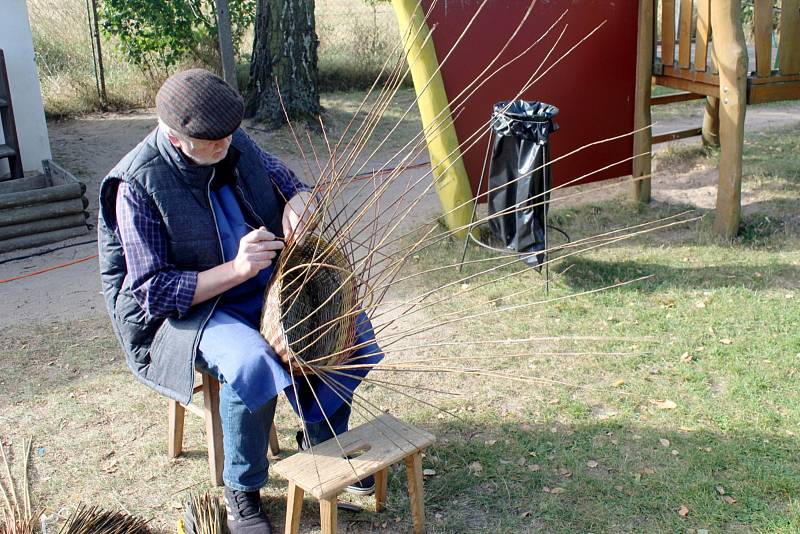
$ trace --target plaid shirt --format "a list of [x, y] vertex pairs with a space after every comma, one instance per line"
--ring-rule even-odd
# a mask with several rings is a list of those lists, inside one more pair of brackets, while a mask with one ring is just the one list
[[[117, 232], [125, 255], [133, 296], [150, 317], [184, 316], [191, 306], [197, 283], [198, 272], [177, 270], [167, 256], [167, 241], [164, 224], [157, 212], [153, 210], [148, 202], [132, 191], [125, 182], [120, 182], [116, 199], [116, 208], [118, 225]], [[299, 191], [309, 190], [282, 161], [260, 149], [253, 141], [249, 140], [259, 155], [265, 171], [272, 181], [279, 194], [288, 200]]]

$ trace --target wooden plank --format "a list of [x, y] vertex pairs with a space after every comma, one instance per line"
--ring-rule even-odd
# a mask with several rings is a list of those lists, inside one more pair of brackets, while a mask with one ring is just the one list
[[[273, 465], [274, 471], [290, 481], [294, 482], [316, 498], [321, 499], [336, 495], [347, 486], [366, 476], [395, 463], [429, 445], [435, 441], [435, 437], [431, 434], [407, 424], [387, 414], [383, 414], [377, 418], [314, 447], [309, 450], [300, 452]], [[345, 456], [353, 456], [349, 461]]]
[[662, 21], [661, 32], [661, 61], [664, 66], [673, 66], [675, 60], [674, 56], [675, 42], [675, 7], [674, 0], [662, 0], [661, 21]]
[[779, 55], [779, 65], [781, 74], [786, 75], [796, 74], [800, 72], [800, 0], [782, 0], [781, 7], [780, 32]]
[[702, 135], [702, 128], [691, 128], [689, 129], [672, 131], [661, 134], [653, 135], [652, 144], [656, 144]]
[[50, 180], [50, 185], [58, 185], [72, 183], [82, 183], [75, 176], [52, 160], [43, 160], [42, 163], [44, 169]]
[[219, 412], [219, 382], [209, 375], [204, 373], [203, 382], [204, 415], [208, 453], [208, 458], [209, 470], [212, 483], [218, 486], [223, 485], [222, 474], [223, 476], [224, 451], [223, 438], [221, 422]]
[[61, 241], [75, 237], [84, 235], [89, 232], [86, 226], [58, 230], [31, 235], [18, 237], [2, 241], [0, 241], [0, 253], [4, 253], [21, 249], [35, 247]]
[[168, 457], [175, 458], [181, 455], [183, 438], [185, 415], [185, 408], [179, 403], [172, 399], [168, 399]]
[[304, 490], [291, 481], [290, 481], [287, 493], [287, 508], [284, 534], [297, 534], [299, 530], [299, 524], [302, 511], [302, 507], [304, 494]]
[[32, 206], [16, 208], [4, 209], [0, 210], [0, 227], [5, 226], [67, 215], [83, 212], [87, 203], [84, 197], [73, 199]]
[[42, 174], [16, 179], [12, 179], [4, 181], [0, 181], [0, 195], [25, 191], [40, 189], [46, 186], [46, 176]]
[[375, 474], [375, 509], [378, 513], [384, 510], [386, 506], [388, 490], [388, 468], [379, 470]]
[[718, 96], [719, 92], [719, 87], [715, 84], [709, 84], [702, 82], [668, 76], [655, 76], [653, 79], [654, 84], [662, 86], [689, 92], [701, 94], [708, 96]]
[[706, 98], [705, 95], [684, 91], [652, 97], [650, 99], [650, 105], [652, 106], [663, 105], [686, 101], [696, 100]]
[[75, 214], [27, 222], [14, 225], [0, 226], [0, 240], [52, 231], [62, 229], [82, 226], [87, 227], [85, 213]]
[[407, 471], [407, 481], [409, 497], [411, 506], [413, 527], [412, 532], [415, 534], [424, 534], [425, 530], [424, 501], [424, 494], [423, 475], [421, 454], [418, 452], [405, 459]]
[[710, 0], [697, 0], [697, 19], [694, 66], [694, 70], [703, 72], [707, 69], [708, 46], [710, 39], [711, 30], [710, 25]]
[[712, 85], [719, 85], [719, 76], [716, 74], [708, 72], [702, 72], [690, 70], [684, 70], [674, 67], [664, 67], [663, 76], [678, 78], [692, 81], [696, 81]]
[[765, 77], [770, 75], [772, 70], [771, 62], [772, 52], [772, 41], [773, 21], [772, 17], [773, 9], [773, 0], [754, 0], [754, 29], [755, 45], [756, 76], [761, 77]]
[[742, 157], [746, 100], [747, 68], [748, 61], [746, 45], [742, 28], [740, 0], [732, 0], [728, 2], [712, 2], [711, 23], [714, 33], [715, 47], [719, 63], [720, 79], [720, 163], [714, 229], [723, 237], [729, 239], [737, 235], [741, 212], [741, 195]]
[[653, 34], [654, 4], [653, 0], [640, 0], [638, 8], [636, 81], [634, 99], [634, 129], [638, 130], [633, 137], [633, 146], [632, 177], [628, 189], [629, 201], [645, 203], [650, 202], [651, 190], [651, 178], [641, 178], [651, 174], [652, 161], [651, 150], [651, 82], [653, 45], [654, 41]]
[[320, 499], [320, 512], [321, 534], [337, 534], [337, 500], [335, 496], [329, 499]]
[[774, 73], [767, 78], [759, 78], [755, 77], [750, 79], [749, 82], [753, 85], [765, 85], [781, 83], [788, 82], [796, 82], [800, 81], [800, 74], [788, 75], [783, 75], [778, 73]]
[[683, 69], [689, 69], [691, 62], [692, 30], [692, 21], [693, 17], [692, 6], [692, 0], [681, 0], [679, 18], [679, 66]]
[[787, 82], [768, 85], [750, 85], [748, 88], [748, 104], [756, 104], [786, 100], [800, 100], [800, 82]]
[[719, 98], [713, 97], [707, 97], [704, 113], [704, 117], [702, 129], [703, 145], [709, 147], [719, 147]]
[[82, 196], [83, 192], [81, 188], [81, 184], [75, 183], [48, 187], [41, 189], [17, 192], [0, 195], [0, 209], [12, 208], [50, 203], [56, 201], [66, 200], [78, 198]]

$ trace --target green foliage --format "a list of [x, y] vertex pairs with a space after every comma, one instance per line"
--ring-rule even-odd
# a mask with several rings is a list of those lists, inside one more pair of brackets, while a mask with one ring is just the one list
[[[184, 59], [191, 59], [206, 64], [216, 64], [217, 27], [214, 0], [104, 0], [100, 10], [100, 16], [104, 33], [118, 38], [121, 50], [129, 60], [154, 78], [166, 74], [171, 66]], [[245, 30], [253, 23], [255, 15], [255, 0], [229, 0], [229, 8], [231, 16], [234, 45], [237, 49]]]

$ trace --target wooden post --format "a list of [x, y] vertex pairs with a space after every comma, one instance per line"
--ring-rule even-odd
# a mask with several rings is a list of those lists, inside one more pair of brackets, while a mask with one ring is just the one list
[[718, 188], [714, 228], [722, 236], [730, 239], [736, 235], [740, 221], [741, 203], [742, 156], [746, 100], [747, 66], [748, 59], [741, 21], [741, 0], [711, 2], [711, 24], [719, 70], [720, 89], [719, 118], [719, 137], [721, 146]]
[[404, 459], [407, 470], [407, 481], [412, 514], [413, 528], [413, 534], [424, 534], [425, 530], [424, 503], [424, 490], [421, 452], [415, 452]]
[[277, 456], [280, 452], [280, 448], [276, 428], [274, 424], [270, 428], [269, 434], [268, 451], [272, 456]]
[[302, 510], [302, 506], [304, 494], [304, 490], [293, 482], [289, 483], [287, 498], [287, 512], [285, 526], [284, 530], [285, 534], [297, 534], [299, 529], [299, 524]]
[[181, 404], [174, 400], [170, 399], [168, 405], [168, 426], [169, 430], [168, 437], [168, 454], [170, 458], [175, 458], [181, 455], [182, 451], [182, 444], [185, 415], [185, 409]]
[[644, 129], [634, 134], [633, 143], [633, 155], [637, 156], [632, 163], [632, 180], [629, 189], [629, 199], [634, 202], [649, 203], [651, 195], [651, 178], [640, 178], [651, 175], [652, 159], [650, 152], [652, 147], [651, 115], [650, 106], [653, 51], [653, 44], [654, 0], [639, 0], [635, 98], [634, 125], [635, 130]]
[[104, 111], [108, 109], [108, 99], [105, 78], [104, 68], [98, 19], [97, 10], [97, 0], [92, 0], [92, 5], [93, 27], [92, 29], [95, 42], [97, 57], [97, 63], [99, 79], [100, 101], [101, 109]]
[[323, 534], [337, 534], [337, 497], [335, 496], [327, 499], [320, 499], [320, 510], [321, 532]]
[[215, 0], [221, 62], [223, 67], [224, 80], [238, 92], [239, 90], [236, 76], [234, 51], [233, 47], [231, 23], [228, 0]]
[[375, 498], [376, 502], [375, 506], [376, 512], [380, 512], [384, 510], [387, 501], [388, 479], [388, 467], [375, 472]]
[[706, 102], [702, 130], [702, 140], [704, 146], [717, 148], [720, 146], [719, 137], [719, 98], [715, 97], [706, 97]]
[[202, 389], [204, 400], [204, 414], [208, 452], [209, 468], [212, 482], [218, 486], [223, 485], [222, 474], [223, 476], [224, 453], [222, 428], [219, 413], [219, 383], [207, 374], [203, 374], [203, 380]]

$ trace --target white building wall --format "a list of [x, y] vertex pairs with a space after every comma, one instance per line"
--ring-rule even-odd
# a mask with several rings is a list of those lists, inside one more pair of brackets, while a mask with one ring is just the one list
[[[23, 160], [23, 167], [26, 172], [42, 170], [41, 160], [51, 158], [51, 153], [38, 75], [34, 60], [33, 42], [28, 15], [26, 0], [0, 0], [1, 11], [0, 16], [0, 47], [4, 52], [8, 74], [18, 137]], [[7, 160], [1, 160], [0, 165], [0, 175], [8, 172]]]

